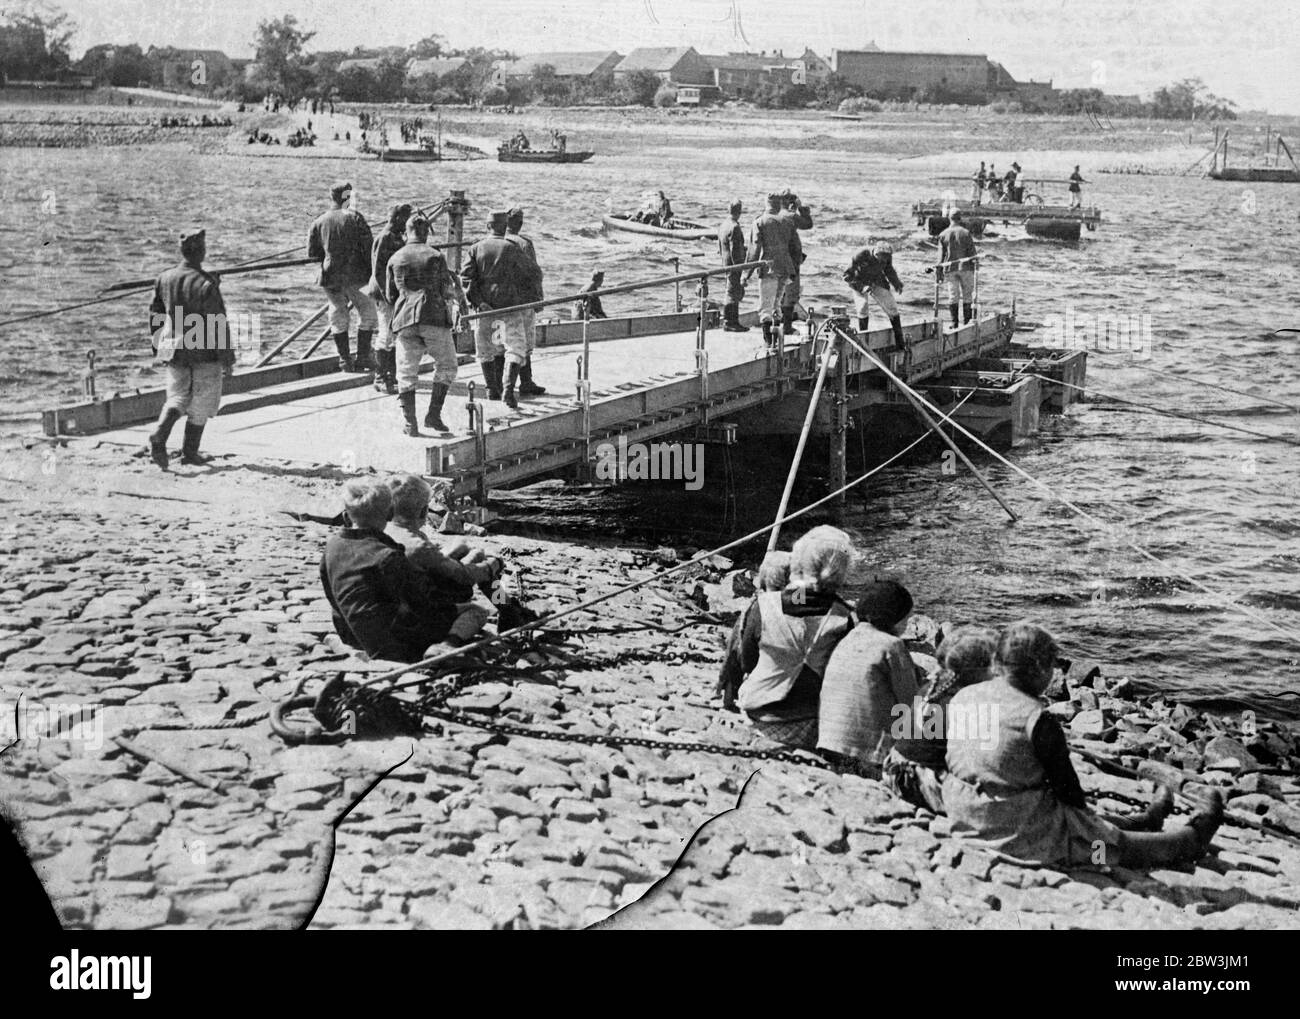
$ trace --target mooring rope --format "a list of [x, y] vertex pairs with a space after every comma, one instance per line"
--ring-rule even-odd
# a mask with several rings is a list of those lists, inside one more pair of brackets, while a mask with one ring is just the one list
[[[1224, 606], [1234, 609], [1255, 621], [1282, 634], [1294, 642], [1300, 642], [1299, 636], [1204, 584], [1176, 566], [1171, 566], [1149, 551], [1121, 535], [1119, 541], [1151, 562], [1176, 574]], [[953, 426], [996, 459], [1072, 511], [1102, 530], [1109, 531], [1109, 526], [1005, 457], [959, 423], [953, 420]], [[840, 329], [848, 341], [881, 370], [897, 387], [911, 389], [880, 361]], [[934, 413], [943, 413], [924, 396], [912, 390], [913, 395]], [[1054, 385], [1059, 380], [1045, 379]]]

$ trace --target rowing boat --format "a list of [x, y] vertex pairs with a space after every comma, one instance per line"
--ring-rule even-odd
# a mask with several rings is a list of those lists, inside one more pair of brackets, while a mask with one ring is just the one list
[[530, 149], [526, 150], [511, 149], [502, 145], [498, 150], [498, 161], [503, 162], [540, 163], [580, 163], [589, 160], [595, 153], [589, 150], [566, 150], [562, 151], [557, 149], [541, 150]]
[[602, 222], [606, 228], [657, 236], [688, 240], [716, 239], [716, 229], [702, 224], [674, 217], [671, 227], [662, 227], [634, 221], [626, 214], [610, 214], [602, 217]]

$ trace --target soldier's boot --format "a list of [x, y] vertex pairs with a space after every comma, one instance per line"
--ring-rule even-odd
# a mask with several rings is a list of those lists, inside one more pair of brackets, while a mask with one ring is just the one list
[[741, 324], [739, 320], [739, 305], [736, 303], [728, 303], [724, 305], [724, 323], [723, 327], [724, 331], [735, 332], [748, 332], [748, 327]]
[[166, 448], [166, 444], [173, 428], [182, 415], [180, 409], [173, 407], [166, 407], [163, 412], [154, 431], [148, 437], [150, 457], [152, 461], [165, 471], [169, 466], [169, 460]]
[[415, 408], [416, 394], [414, 390], [398, 393], [398, 400], [404, 420], [403, 431], [405, 435], [415, 437], [420, 436]]
[[963, 311], [963, 318], [964, 322], [968, 323], [972, 321], [973, 313], [973, 307], [971, 303], [963, 303], [962, 307]]
[[205, 426], [201, 424], [194, 424], [187, 421], [185, 426], [181, 460], [182, 464], [200, 466], [207, 465], [212, 461], [212, 457], [201, 454], [199, 448]]
[[354, 363], [351, 353], [348, 331], [334, 333], [333, 337], [339, 360], [339, 370], [348, 373], [355, 371]]
[[865, 335], [868, 331], [869, 323], [869, 315], [860, 315], [858, 318], [858, 332]]
[[518, 409], [518, 402], [516, 396], [515, 389], [521, 366], [513, 361], [506, 364], [505, 377], [502, 398], [508, 408], [513, 409]]
[[949, 308], [953, 330], [960, 327], [959, 315], [959, 305], [956, 303], [950, 303]]
[[357, 350], [354, 365], [354, 371], [361, 372], [371, 370], [375, 365], [372, 354], [372, 344], [373, 330], [358, 329], [357, 336]]
[[427, 411], [423, 422], [425, 426], [440, 432], [450, 431], [440, 417], [444, 402], [450, 387], [446, 384], [434, 382]]
[[892, 316], [889, 320], [892, 328], [894, 339], [894, 351], [900, 352], [906, 349], [906, 344], [901, 321], [901, 316]]
[[795, 331], [793, 324], [794, 318], [794, 305], [787, 305], [782, 307], [782, 330], [784, 335], [793, 335]]
[[772, 322], [765, 320], [761, 322], [761, 327], [766, 348], [770, 351], [775, 347], [776, 343]]
[[520, 367], [518, 392], [520, 396], [538, 396], [546, 393], [546, 389], [534, 383], [532, 372], [531, 355], [530, 353], [524, 364]]

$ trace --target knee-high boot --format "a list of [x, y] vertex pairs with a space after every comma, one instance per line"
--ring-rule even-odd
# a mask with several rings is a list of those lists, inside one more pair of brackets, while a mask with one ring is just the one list
[[354, 370], [358, 372], [369, 371], [374, 365], [372, 354], [372, 342], [373, 330], [358, 329], [357, 336], [357, 347]]
[[347, 331], [333, 333], [334, 341], [339, 360], [339, 370], [345, 372], [353, 372], [355, 368], [350, 349], [349, 335]]
[[786, 305], [781, 308], [782, 320], [781, 328], [784, 335], [793, 335], [795, 331], [793, 326], [794, 316], [794, 305]]
[[950, 303], [949, 308], [953, 329], [959, 328], [960, 324], [959, 317], [959, 305], [956, 303]]
[[858, 316], [857, 323], [858, 332], [865, 335], [868, 331], [869, 325], [869, 316], [865, 314]]
[[204, 466], [211, 462], [211, 457], [200, 454], [199, 449], [205, 425], [192, 423], [187, 421], [184, 432], [181, 463], [188, 465]]
[[963, 313], [963, 321], [967, 323], [971, 322], [973, 316], [972, 305], [971, 303], [963, 303], [962, 307]]
[[520, 396], [536, 396], [546, 394], [546, 389], [536, 384], [533, 379], [531, 359], [530, 353], [519, 370], [519, 387], [518, 392]]
[[774, 323], [764, 320], [761, 324], [762, 331], [765, 344], [768, 350], [773, 349], [776, 345], [776, 338], [774, 334]]
[[517, 409], [518, 405], [515, 389], [521, 367], [518, 363], [511, 361], [506, 366], [502, 398], [508, 408]]
[[423, 421], [425, 426], [440, 432], [445, 432], [449, 431], [440, 416], [449, 388], [448, 384], [435, 382], [433, 386], [427, 411]]
[[152, 461], [164, 470], [169, 467], [169, 460], [166, 448], [166, 444], [173, 428], [182, 415], [181, 411], [174, 407], [165, 407], [155, 429], [149, 436], [149, 450]]
[[420, 436], [415, 408], [416, 394], [414, 390], [398, 393], [398, 401], [403, 417], [403, 431], [405, 435], [416, 437]]
[[892, 328], [894, 340], [894, 351], [902, 351], [906, 349], [906, 344], [901, 322], [901, 316], [891, 316], [889, 320]]

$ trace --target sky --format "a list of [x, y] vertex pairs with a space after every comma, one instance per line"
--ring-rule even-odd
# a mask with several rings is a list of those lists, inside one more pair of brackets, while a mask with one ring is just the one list
[[456, 46], [484, 46], [517, 52], [612, 49], [625, 53], [638, 46], [692, 45], [701, 52], [784, 50], [788, 55], [809, 46], [829, 60], [832, 49], [856, 49], [873, 40], [881, 49], [982, 53], [1001, 63], [1017, 80], [1050, 80], [1059, 88], [1098, 87], [1113, 94], [1144, 94], [1184, 77], [1200, 77], [1216, 94], [1236, 101], [1241, 108], [1300, 115], [1300, 60], [1294, 47], [1300, 35], [1300, 0], [960, 0], [801, 0], [791, 4], [764, 0], [268, 0], [51, 0], [77, 23], [73, 55], [98, 42], [222, 49], [232, 57], [250, 57], [257, 21], [293, 12], [302, 26], [317, 33], [307, 48], [349, 50], [356, 46], [403, 45], [437, 33]]

